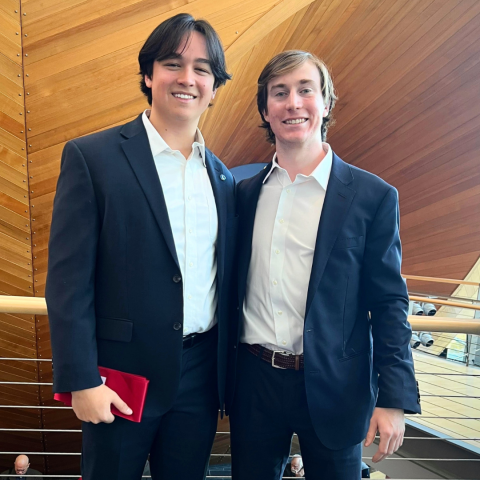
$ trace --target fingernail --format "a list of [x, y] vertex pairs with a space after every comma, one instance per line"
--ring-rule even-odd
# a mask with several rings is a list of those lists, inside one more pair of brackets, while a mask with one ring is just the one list
[[127, 414], [130, 415], [134, 412], [129, 408], [127, 411]]

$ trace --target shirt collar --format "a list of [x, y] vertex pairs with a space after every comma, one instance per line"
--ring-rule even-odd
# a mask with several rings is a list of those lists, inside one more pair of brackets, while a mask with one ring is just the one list
[[[322, 143], [324, 151], [327, 152], [325, 156], [319, 164], [314, 170], [308, 177], [314, 178], [325, 191], [326, 191], [331, 171], [333, 156], [331, 146], [327, 143]], [[276, 152], [273, 157], [271, 169], [266, 176], [263, 182], [264, 184], [266, 182], [276, 168], [282, 170], [286, 172], [278, 163], [276, 159]]]
[[[143, 112], [142, 119], [146, 131], [153, 157], [158, 155], [165, 151], [174, 152], [165, 141], [149, 120], [150, 110], [148, 109]], [[205, 141], [198, 127], [196, 130], [195, 140], [192, 145], [192, 149], [198, 148], [204, 166], [206, 167], [205, 158]]]

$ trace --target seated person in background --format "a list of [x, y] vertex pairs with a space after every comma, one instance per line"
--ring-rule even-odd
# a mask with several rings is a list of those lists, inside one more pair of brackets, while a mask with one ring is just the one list
[[283, 476], [286, 477], [305, 477], [305, 473], [303, 465], [303, 461], [301, 455], [297, 454], [292, 456], [290, 463], [287, 463]]
[[[34, 469], [29, 468], [30, 464], [29, 459], [26, 455], [19, 455], [16, 459], [14, 463], [14, 467], [3, 472], [1, 474], [11, 474], [13, 477], [1, 477], [7, 480], [16, 480], [21, 479], [27, 477], [19, 477], [16, 475], [41, 475], [41, 472]], [[44, 477], [35, 477], [41, 480]]]
[[362, 474], [361, 478], [370, 478], [370, 468], [366, 463], [362, 462]]

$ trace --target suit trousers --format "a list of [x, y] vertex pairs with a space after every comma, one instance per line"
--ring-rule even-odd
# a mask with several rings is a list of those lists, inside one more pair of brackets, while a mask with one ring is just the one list
[[232, 480], [279, 480], [282, 476], [290, 453], [291, 439], [295, 432], [298, 436], [307, 479], [318, 480], [355, 480], [361, 478], [361, 443], [339, 450], [332, 450], [325, 447], [319, 439], [313, 427], [307, 402], [303, 369], [298, 371], [279, 369], [249, 352], [244, 344], [239, 344], [237, 375], [234, 399], [230, 415], [232, 458]]
[[[83, 423], [82, 454], [82, 480], [140, 480], [149, 452], [151, 473], [154, 480], [172, 479], [181, 480], [204, 480], [209, 462], [209, 458], [216, 430], [218, 415], [217, 362], [217, 327], [212, 330], [203, 334], [206, 337], [191, 347], [183, 349], [182, 372], [176, 397], [171, 408], [162, 415], [151, 417], [143, 417], [140, 423], [132, 422], [119, 417], [111, 424], [102, 423], [95, 425], [91, 423]], [[158, 368], [169, 368], [160, 364]]]

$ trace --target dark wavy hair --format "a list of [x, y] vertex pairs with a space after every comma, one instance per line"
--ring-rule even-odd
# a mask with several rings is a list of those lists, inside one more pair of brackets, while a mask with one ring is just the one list
[[262, 119], [262, 123], [260, 127], [266, 129], [266, 133], [267, 139], [270, 143], [275, 144], [275, 135], [270, 126], [270, 123], [265, 120], [264, 113], [268, 113], [267, 105], [268, 93], [268, 85], [270, 81], [279, 76], [289, 73], [302, 65], [307, 61], [311, 61], [319, 70], [321, 83], [321, 90], [325, 105], [329, 107], [329, 113], [323, 120], [321, 128], [322, 141], [326, 141], [327, 129], [335, 123], [332, 115], [332, 111], [338, 98], [334, 89], [333, 82], [329, 71], [325, 63], [312, 53], [299, 50], [289, 50], [278, 54], [270, 60], [264, 68], [258, 79], [257, 100], [257, 107]]
[[218, 35], [211, 25], [205, 20], [195, 20], [190, 14], [182, 13], [168, 19], [158, 25], [148, 38], [141, 49], [138, 58], [140, 70], [139, 75], [141, 76], [140, 85], [141, 90], [147, 97], [149, 104], [152, 105], [152, 95], [151, 88], [147, 87], [145, 80], [145, 74], [151, 79], [153, 72], [153, 66], [155, 61], [161, 61], [175, 55], [182, 41], [187, 38], [186, 46], [193, 32], [196, 31], [200, 33], [205, 37], [210, 64], [211, 69], [215, 79], [214, 84], [214, 89], [225, 84], [227, 80], [231, 79], [231, 75], [227, 73], [224, 53], [222, 44]]

